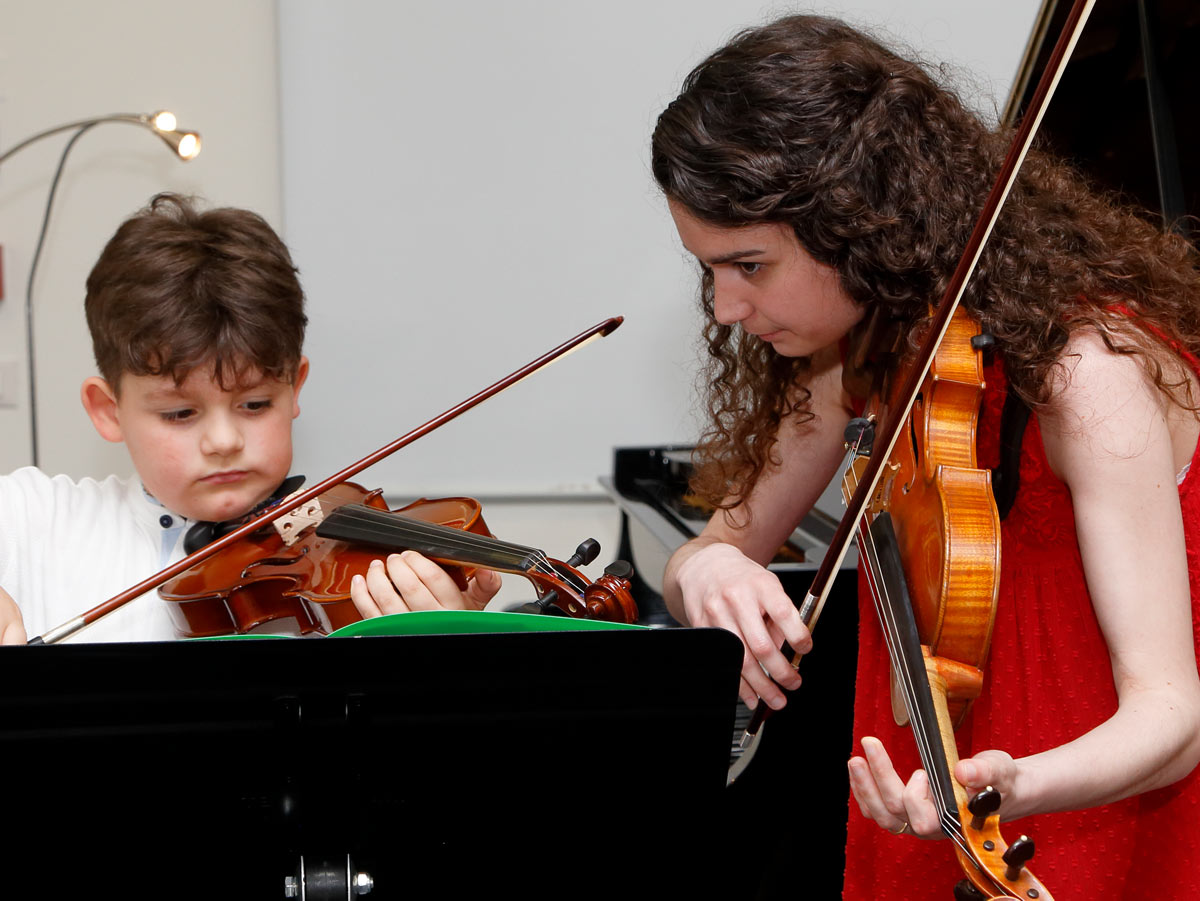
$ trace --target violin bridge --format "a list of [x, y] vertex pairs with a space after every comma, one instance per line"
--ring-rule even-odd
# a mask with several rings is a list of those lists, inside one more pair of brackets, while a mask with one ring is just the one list
[[[285, 545], [290, 546], [300, 538], [302, 532], [310, 526], [316, 526], [324, 520], [326, 512], [321, 505], [319, 499], [313, 499], [308, 502], [296, 507], [272, 522], [272, 525], [280, 535]], [[284, 498], [281, 503], [285, 505], [294, 497], [300, 494], [299, 490]]]

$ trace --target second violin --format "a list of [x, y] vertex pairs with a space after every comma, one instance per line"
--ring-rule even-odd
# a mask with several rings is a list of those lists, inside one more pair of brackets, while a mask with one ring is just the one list
[[415, 549], [441, 564], [462, 589], [477, 566], [522, 575], [532, 583], [537, 594], [536, 609], [575, 617], [634, 623], [638, 612], [629, 590], [630, 565], [617, 561], [593, 584], [574, 568], [592, 561], [600, 547], [594, 542], [585, 542], [568, 562], [552, 560], [543, 551], [495, 539], [486, 527], [478, 501], [470, 498], [423, 499], [391, 512], [377, 490], [369, 491], [353, 483], [342, 483], [164, 583], [159, 590], [181, 635], [196, 637], [246, 633], [275, 620], [293, 620], [301, 633], [327, 633], [361, 619], [350, 597], [350, 580], [384, 552]]

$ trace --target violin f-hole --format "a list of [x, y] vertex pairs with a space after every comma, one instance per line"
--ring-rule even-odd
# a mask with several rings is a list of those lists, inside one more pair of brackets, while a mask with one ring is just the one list
[[901, 487], [901, 491], [907, 495], [914, 487], [918, 469], [915, 463], [922, 459], [921, 445], [915, 424], [918, 419], [924, 420], [923, 408], [924, 404], [923, 392], [917, 394], [913, 406], [913, 412], [907, 420], [909, 438], [914, 464], [910, 471], [909, 479]]

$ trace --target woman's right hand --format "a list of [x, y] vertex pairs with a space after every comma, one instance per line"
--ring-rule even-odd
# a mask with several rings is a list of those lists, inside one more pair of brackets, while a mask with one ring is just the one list
[[27, 643], [27, 636], [21, 612], [16, 603], [4, 589], [0, 587], [0, 645], [23, 645]]
[[737, 635], [744, 645], [744, 655], [739, 691], [744, 702], [753, 709], [759, 697], [775, 710], [786, 705], [786, 697], [781, 689], [795, 690], [802, 680], [791, 662], [779, 649], [785, 641], [797, 655], [807, 653], [812, 647], [811, 636], [792, 601], [784, 591], [777, 577], [729, 543], [713, 542], [700, 546], [677, 566], [675, 575], [682, 597], [687, 620], [693, 626], [720, 627]]
[[672, 615], [683, 624], [724, 628], [741, 638], [745, 650], [740, 685], [741, 698], [752, 708], [760, 698], [775, 710], [786, 705], [784, 691], [799, 687], [801, 679], [780, 648], [785, 641], [797, 655], [810, 651], [813, 637], [777, 578], [764, 567], [821, 495], [836, 472], [844, 452], [844, 430], [851, 417], [851, 404], [842, 387], [840, 349], [835, 345], [813, 355], [808, 383], [807, 413], [789, 415], [780, 423], [770, 458], [747, 495], [731, 498], [713, 515], [699, 536], [679, 548], [669, 561], [663, 576], [663, 597]]

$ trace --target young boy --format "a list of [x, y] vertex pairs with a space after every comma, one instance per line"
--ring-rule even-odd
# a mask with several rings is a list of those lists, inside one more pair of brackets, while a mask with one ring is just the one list
[[[197, 211], [188, 199], [164, 193], [120, 226], [88, 277], [85, 308], [99, 374], [84, 380], [80, 397], [91, 422], [103, 439], [126, 444], [136, 477], [78, 481], [26, 467], [0, 480], [0, 642], [13, 645], [65, 622], [184, 556], [184, 537], [194, 523], [234, 520], [273, 495], [288, 475], [292, 459], [291, 427], [310, 365], [301, 352], [306, 322], [303, 293], [287, 248], [263, 218], [239, 208]], [[366, 578], [356, 576], [353, 597], [363, 616], [417, 609], [482, 607], [499, 586], [499, 576], [483, 572], [464, 596], [439, 566], [412, 552], [374, 562]], [[164, 604], [151, 591], [78, 634], [78, 640], [162, 640], [176, 637]]]

